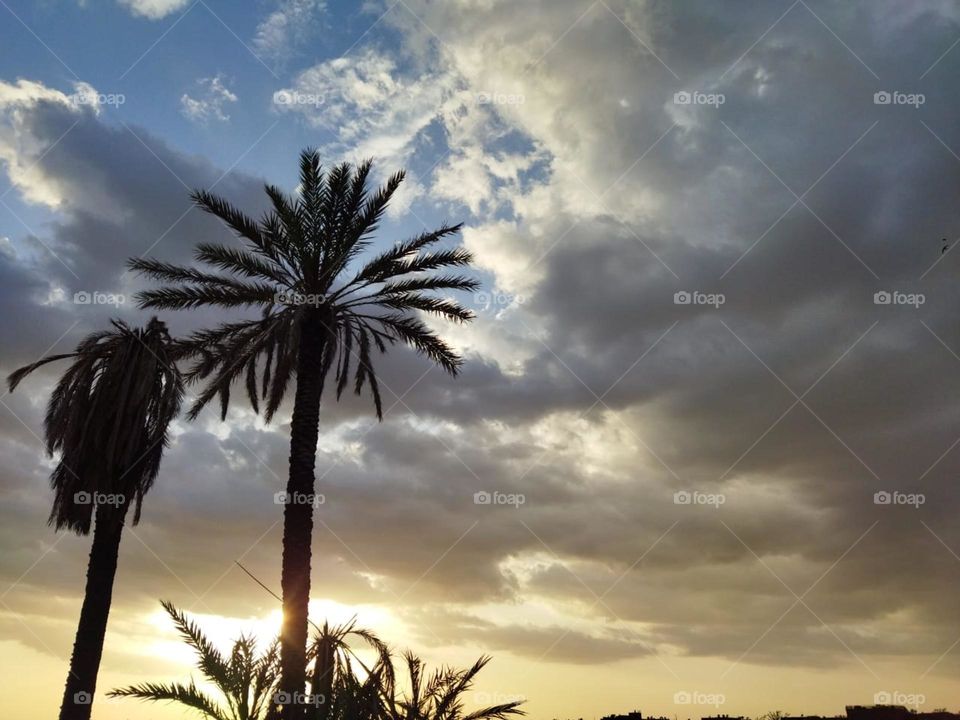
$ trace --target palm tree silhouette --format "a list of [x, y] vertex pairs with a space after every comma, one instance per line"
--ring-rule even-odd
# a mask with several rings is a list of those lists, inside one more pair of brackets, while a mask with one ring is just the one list
[[200, 671], [205, 681], [217, 689], [226, 701], [225, 707], [198, 688], [193, 678], [187, 683], [146, 683], [110, 690], [108, 697], [127, 697], [157, 702], [165, 701], [174, 702], [199, 712], [212, 720], [265, 720], [272, 715], [277, 678], [279, 674], [278, 643], [274, 643], [258, 656], [255, 639], [249, 635], [242, 635], [234, 642], [229, 654], [225, 656], [192, 620], [166, 600], [161, 602], [185, 642], [194, 650]]
[[[481, 657], [470, 669], [462, 670], [446, 667], [428, 675], [423, 662], [411, 652], [403, 653], [404, 663], [409, 675], [407, 690], [399, 690], [396, 668], [388, 646], [372, 632], [356, 626], [355, 619], [338, 626], [319, 628], [307, 657], [315, 661], [315, 672], [324, 672], [325, 678], [312, 677], [313, 689], [304, 713], [308, 720], [507, 720], [524, 715], [521, 700], [508, 701], [468, 713], [464, 712], [464, 700], [477, 675], [489, 661], [489, 657]], [[107, 696], [133, 698], [154, 702], [174, 702], [196, 711], [210, 720], [274, 720], [283, 693], [276, 689], [280, 672], [278, 641], [258, 654], [255, 638], [242, 634], [233, 644], [229, 654], [223, 654], [196, 624], [169, 602], [161, 602], [184, 640], [194, 651], [200, 672], [206, 682], [220, 693], [226, 703], [218, 702], [200, 688], [192, 678], [188, 683], [144, 683], [111, 690]], [[365, 661], [349, 641], [358, 637], [374, 657]]]
[[508, 720], [512, 717], [526, 714], [521, 708], [523, 700], [510, 700], [467, 713], [464, 708], [464, 697], [471, 688], [477, 675], [491, 660], [490, 656], [482, 656], [468, 669], [463, 670], [447, 667], [442, 668], [428, 675], [423, 661], [408, 650], [403, 656], [408, 674], [406, 694], [400, 694], [394, 680], [396, 672], [390, 674], [382, 690], [385, 711], [382, 716], [387, 720]]
[[183, 380], [173, 364], [174, 345], [163, 322], [153, 318], [144, 329], [132, 328], [119, 321], [112, 321], [113, 329], [92, 334], [83, 339], [73, 353], [50, 356], [17, 370], [7, 378], [11, 391], [30, 373], [47, 363], [70, 358], [72, 363], [60, 379], [48, 403], [45, 419], [47, 452], [62, 454], [50, 478], [55, 497], [48, 523], [86, 536], [94, 523], [93, 540], [89, 558], [85, 592], [60, 713], [60, 720], [87, 720], [90, 716], [110, 607], [122, 530], [129, 507], [134, 506], [133, 525], [140, 520], [142, 500], [155, 480], [167, 439], [167, 428], [179, 410], [183, 392]]
[[[317, 151], [309, 149], [301, 153], [299, 194], [291, 198], [270, 184], [265, 188], [273, 208], [257, 222], [222, 198], [198, 190], [191, 196], [203, 210], [223, 220], [247, 246], [238, 248], [206, 243], [197, 245], [196, 259], [223, 272], [213, 272], [146, 259], [130, 260], [130, 268], [171, 285], [141, 292], [138, 297], [142, 307], [177, 309], [260, 306], [263, 316], [195, 332], [184, 345], [198, 359], [186, 377], [208, 381], [189, 412], [192, 419], [211, 401], [219, 396], [222, 419], [226, 417], [232, 383], [242, 381], [255, 412], [262, 398], [268, 422], [280, 406], [292, 376], [296, 375], [283, 538], [282, 570], [283, 624], [281, 634], [281, 691], [291, 695], [304, 692], [313, 517], [314, 475], [321, 397], [328, 374], [333, 373], [338, 399], [351, 380], [358, 395], [368, 383], [378, 419], [382, 419], [382, 400], [372, 361], [373, 348], [385, 353], [387, 346], [401, 340], [455, 376], [463, 360], [414, 315], [418, 310], [463, 323], [474, 315], [455, 301], [429, 294], [434, 291], [475, 290], [477, 281], [458, 274], [432, 274], [436, 269], [468, 266], [472, 255], [463, 248], [433, 250], [427, 248], [459, 231], [461, 225], [447, 225], [396, 244], [368, 260], [349, 276], [354, 262], [368, 248], [390, 200], [405, 176], [401, 170], [374, 193], [366, 187], [372, 163], [339, 164], [324, 174]], [[285, 718], [304, 714], [289, 706]]]

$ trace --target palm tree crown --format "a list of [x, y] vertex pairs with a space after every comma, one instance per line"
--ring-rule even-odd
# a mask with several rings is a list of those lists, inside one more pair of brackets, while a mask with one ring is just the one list
[[419, 310], [457, 321], [467, 321], [474, 315], [455, 301], [430, 294], [434, 291], [476, 289], [477, 280], [458, 274], [429, 274], [437, 269], [467, 266], [472, 255], [463, 248], [433, 250], [429, 247], [460, 230], [460, 225], [447, 225], [399, 243], [378, 254], [350, 273], [355, 260], [369, 245], [390, 200], [405, 176], [398, 172], [374, 193], [366, 187], [372, 164], [367, 160], [354, 168], [344, 162], [324, 174], [316, 150], [301, 153], [299, 194], [291, 198], [270, 184], [265, 188], [273, 207], [257, 222], [223, 199], [201, 190], [191, 197], [203, 209], [224, 221], [246, 244], [242, 248], [206, 243], [197, 246], [196, 259], [218, 271], [178, 266], [151, 259], [131, 259], [130, 268], [171, 285], [141, 292], [137, 297], [143, 307], [181, 309], [211, 306], [230, 308], [261, 306], [260, 319], [226, 323], [212, 329], [195, 332], [183, 345], [197, 359], [187, 379], [209, 379], [190, 412], [193, 418], [217, 395], [225, 418], [232, 382], [243, 380], [252, 406], [257, 412], [262, 398], [268, 421], [278, 409], [292, 375], [296, 373], [300, 338], [307, 332], [320, 334], [320, 382], [334, 368], [337, 398], [350, 383], [351, 370], [356, 394], [369, 382], [378, 417], [382, 417], [382, 403], [371, 356], [373, 346], [383, 353], [388, 345], [402, 340], [454, 375], [462, 359], [414, 315]]
[[48, 363], [68, 358], [74, 360], [57, 384], [47, 406], [45, 432], [48, 453], [62, 452], [60, 459], [50, 477], [55, 497], [49, 521], [59, 529], [68, 528], [82, 535], [89, 532], [98, 496], [113, 495], [135, 502], [134, 525], [139, 521], [142, 499], [154, 482], [167, 441], [167, 427], [179, 411], [184, 384], [174, 365], [175, 348], [164, 323], [154, 317], [145, 328], [132, 328], [121, 321], [112, 321], [113, 330], [92, 333], [81, 341], [74, 352], [45, 357], [12, 373], [7, 380], [11, 391], [30, 373]]
[[383, 692], [386, 720], [509, 720], [514, 717], [525, 715], [525, 711], [521, 707], [523, 700], [511, 700], [469, 712], [465, 710], [464, 701], [468, 691], [472, 688], [477, 675], [490, 661], [490, 656], [482, 656], [469, 669], [441, 668], [428, 675], [423, 661], [409, 651], [403, 655], [408, 674], [408, 690], [406, 694], [400, 694], [394, 681], [395, 671], [387, 677]]
[[[352, 620], [342, 625], [319, 628], [308, 657], [317, 663], [312, 680], [311, 697], [314, 702], [305, 716], [310, 720], [514, 720], [524, 715], [523, 700], [512, 700], [470, 711], [465, 711], [465, 701], [479, 673], [491, 659], [486, 655], [468, 669], [444, 667], [429, 674], [423, 661], [411, 652], [403, 653], [403, 663], [408, 675], [399, 683], [393, 657], [387, 645], [375, 633], [358, 627]], [[183, 639], [194, 650], [198, 668], [207, 684], [218, 690], [224, 701], [220, 703], [200, 688], [192, 678], [188, 683], [145, 683], [112, 690], [107, 696], [132, 698], [154, 702], [172, 702], [194, 710], [210, 720], [273, 720], [276, 716], [280, 668], [277, 641], [258, 654], [253, 636], [242, 635], [235, 641], [229, 654], [221, 653], [199, 626], [169, 602], [162, 601], [163, 605]], [[365, 662], [349, 641], [358, 637], [372, 657]]]
[[264, 720], [272, 711], [276, 682], [279, 675], [279, 645], [275, 642], [258, 655], [255, 638], [242, 634], [234, 643], [228, 656], [224, 655], [195, 623], [169, 602], [161, 601], [183, 639], [195, 652], [199, 669], [205, 681], [220, 691], [227, 706], [219, 704], [199, 688], [192, 678], [189, 683], [146, 683], [112, 690], [107, 695], [111, 697], [130, 697], [144, 700], [175, 702], [197, 711], [211, 720]]

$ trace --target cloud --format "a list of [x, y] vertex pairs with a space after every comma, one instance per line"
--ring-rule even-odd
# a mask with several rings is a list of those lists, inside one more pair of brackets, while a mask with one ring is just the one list
[[190, 0], [118, 0], [122, 5], [127, 7], [135, 15], [140, 16], [152, 20], [159, 20], [187, 6]]
[[278, 0], [276, 8], [258, 24], [253, 41], [253, 45], [258, 54], [279, 64], [283, 64], [290, 60], [305, 43], [315, 36], [317, 28], [317, 18], [325, 12], [327, 3], [323, 0]]
[[212, 77], [198, 79], [196, 83], [200, 89], [199, 97], [195, 98], [186, 93], [181, 96], [181, 112], [184, 116], [192, 121], [205, 124], [211, 120], [222, 122], [228, 122], [230, 117], [225, 110], [226, 105], [237, 102], [238, 97], [225, 86], [223, 76], [219, 74]]
[[351, 157], [376, 157], [389, 167], [404, 163], [409, 156], [419, 135], [438, 117], [439, 107], [452, 93], [451, 77], [447, 75], [417, 75], [401, 70], [390, 56], [368, 48], [350, 55], [323, 62], [301, 72], [291, 86], [280, 89], [274, 95], [274, 105], [279, 111], [299, 113], [308, 125], [331, 130], [339, 140], [328, 149], [333, 155], [348, 152]]
[[[955, 492], [959, 330], [954, 252], [940, 256], [940, 237], [955, 236], [956, 160], [943, 146], [960, 147], [953, 117], [959, 91], [948, 83], [916, 80], [956, 38], [949, 14], [894, 14], [895, 5], [845, 4], [823, 17], [847, 48], [800, 4], [741, 59], [781, 12], [748, 4], [600, 4], [571, 29], [581, 10], [572, 2], [487, 5], [409, 3], [413, 13], [388, 14], [407, 54], [368, 50], [310, 67], [282, 91], [280, 109], [338, 134], [328, 153], [380, 154], [393, 163], [439, 158], [438, 167], [417, 174], [415, 191], [445, 214], [470, 218], [462, 242], [476, 254], [489, 297], [471, 298], [480, 318], [451, 335], [470, 355], [460, 378], [443, 378], [407, 353], [381, 363], [388, 421], [373, 423], [366, 398], [323, 407], [316, 592], [340, 601], [379, 604], [432, 629], [419, 639], [434, 648], [467, 642], [535, 659], [568, 627], [572, 632], [543, 661], [607, 663], [649, 655], [736, 660], [773, 624], [742, 662], [760, 665], [838, 667], [851, 660], [845, 644], [872, 666], [875, 658], [935, 659], [960, 629], [948, 604], [960, 581], [948, 547], [958, 547]], [[57, 198], [58, 220], [44, 238], [88, 286], [121, 284], [115, 258], [147, 251], [168, 260], [187, 259], [192, 242], [220, 229], [190, 214], [165, 234], [187, 208], [183, 189], [133, 136], [30, 86], [4, 128], [20, 194]], [[285, 474], [285, 424], [265, 430], [240, 406], [226, 427], [209, 418], [181, 430], [145, 512], [144, 540], [164, 558], [190, 557], [173, 568], [189, 587], [205, 588], [234, 556], [278, 520], [272, 496]], [[46, 502], [31, 491], [46, 475], [30, 433], [8, 418], [5, 453], [20, 459], [10, 533], [22, 539], [6, 573], [13, 580], [39, 547]], [[10, 313], [39, 307], [53, 279], [70, 292], [78, 286], [61, 267], [10, 260]], [[218, 183], [220, 171], [138, 129], [163, 162], [193, 187]], [[874, 105], [875, 79], [848, 47], [883, 78], [883, 88], [925, 91], [924, 108]], [[230, 174], [216, 189], [256, 213], [262, 200], [256, 178]], [[71, 558], [54, 555], [24, 599], [80, 581], [59, 575]], [[240, 578], [229, 577], [216, 601], [224, 612], [256, 612]], [[271, 536], [251, 554], [251, 567], [275, 586], [278, 537]], [[697, 88], [726, 96], [722, 107], [674, 105], [674, 93]], [[164, 589], [152, 568], [132, 566], [138, 583], [126, 602]], [[874, 492], [924, 493], [920, 507], [874, 503]], [[14, 408], [31, 428], [40, 427], [40, 402], [17, 394]], [[519, 507], [474, 504], [479, 491], [524, 495]], [[875, 292], [923, 293], [920, 306], [875, 303]], [[719, 305], [675, 302], [678, 291], [724, 295]], [[947, 55], [929, 77], [955, 75], [960, 56]], [[717, 505], [675, 501], [684, 492], [725, 498]], [[523, 97], [523, 102], [477, 103], [478, 93]], [[199, 548], [193, 538], [213, 525], [222, 533]], [[199, 465], [210, 483], [183, 485]], [[79, 117], [80, 123], [47, 156], [40, 156]], [[935, 673], [954, 673], [957, 660], [947, 655]], [[441, 55], [424, 23], [449, 45]], [[212, 316], [175, 319], [179, 329]], [[94, 318], [68, 306], [69, 317]], [[30, 351], [44, 349], [34, 331]]]
[[75, 102], [81, 94], [91, 94], [92, 87], [84, 83], [75, 84], [75, 92], [71, 94], [49, 88], [40, 83], [20, 79], [14, 84], [0, 81], [0, 116], [4, 120], [0, 129], [0, 158], [5, 164], [11, 182], [28, 202], [55, 207], [63, 201], [64, 193], [53, 178], [45, 176], [35, 159], [57, 138], [51, 139], [43, 134], [43, 129], [33, 125], [28, 120], [30, 112], [40, 106], [57, 107], [64, 116], [73, 116], [73, 122], [78, 122], [86, 116], [98, 114], [98, 105]]

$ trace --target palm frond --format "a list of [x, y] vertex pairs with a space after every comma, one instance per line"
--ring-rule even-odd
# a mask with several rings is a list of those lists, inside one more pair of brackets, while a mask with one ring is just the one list
[[45, 357], [35, 362], [20, 368], [10, 374], [7, 379], [9, 392], [13, 392], [22, 380], [28, 375], [37, 369], [47, 364], [68, 358], [75, 357], [76, 353], [64, 353]]
[[422, 321], [408, 315], [394, 313], [380, 316], [360, 315], [374, 323], [380, 324], [388, 335], [404, 342], [437, 364], [451, 375], [457, 375], [463, 359], [458, 355], [442, 340], [432, 333]]
[[346, 284], [336, 295], [341, 296], [349, 289], [366, 286], [372, 283], [380, 282], [392, 276], [407, 266], [409, 259], [423, 248], [435, 243], [447, 236], [458, 233], [463, 224], [456, 225], [444, 225], [435, 231], [423, 233], [411, 239], [397, 243], [392, 247], [376, 256], [365, 264], [353, 279]]
[[397, 310], [417, 310], [437, 315], [460, 322], [465, 322], [474, 318], [474, 313], [452, 300], [416, 293], [402, 293], [390, 294], [378, 299], [377, 303], [382, 306]]
[[179, 703], [187, 707], [197, 710], [212, 720], [230, 720], [213, 701], [201, 692], [192, 680], [187, 685], [176, 683], [167, 684], [145, 683], [112, 690], [107, 693], [107, 697], [126, 697], [157, 702], [167, 701]]
[[205, 190], [196, 190], [190, 195], [194, 202], [206, 212], [222, 220], [240, 237], [248, 241], [256, 248], [257, 252], [275, 263], [280, 264], [284, 258], [282, 245], [277, 242], [277, 238], [269, 233], [265, 233], [263, 226], [259, 226], [254, 220], [224, 199]]
[[231, 674], [228, 662], [201, 629], [181, 611], [168, 601], [161, 601], [162, 605], [175, 624], [176, 628], [186, 642], [194, 651], [197, 657], [199, 671], [211, 682], [222, 690], [231, 688]]
[[257, 278], [274, 282], [284, 286], [292, 285], [293, 279], [285, 268], [275, 262], [266, 261], [249, 252], [221, 245], [206, 243], [199, 243], [196, 248], [195, 257], [202, 262], [207, 263], [226, 271], [248, 278]]
[[275, 287], [261, 282], [253, 283], [236, 282], [233, 286], [184, 285], [151, 289], [138, 292], [136, 297], [141, 307], [146, 308], [173, 309], [177, 310], [197, 308], [203, 306], [214, 306], [229, 308], [273, 303], [277, 293]]

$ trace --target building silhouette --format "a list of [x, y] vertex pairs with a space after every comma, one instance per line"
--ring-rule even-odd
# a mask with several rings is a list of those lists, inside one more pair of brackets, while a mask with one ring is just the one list
[[[898, 705], [874, 705], [870, 706], [850, 705], [845, 707], [845, 715], [831, 716], [802, 715], [781, 717], [781, 720], [960, 720], [960, 714], [941, 710], [936, 710], [929, 712], [920, 712]], [[612, 714], [603, 717], [599, 720], [644, 720], [642, 713], [637, 709], [624, 714]], [[749, 720], [742, 716], [731, 716], [725, 715], [703, 716], [698, 720]], [[649, 717], [645, 720], [694, 720], [690, 718], [681, 718], [677, 715], [677, 719]]]

